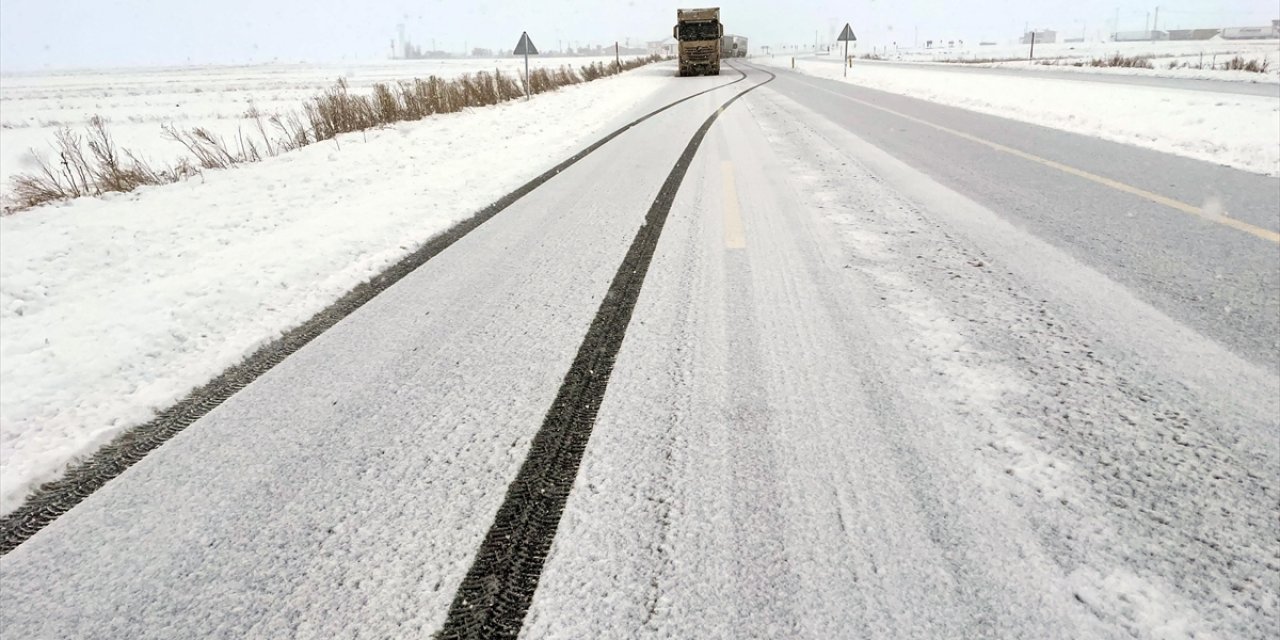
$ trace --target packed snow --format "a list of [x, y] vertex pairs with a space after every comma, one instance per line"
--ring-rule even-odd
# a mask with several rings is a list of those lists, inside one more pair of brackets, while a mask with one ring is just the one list
[[433, 117], [387, 129], [347, 135], [273, 158], [172, 185], [48, 206], [0, 218], [0, 412], [0, 513], [15, 509], [31, 488], [58, 475], [63, 467], [210, 379], [286, 329], [295, 326], [428, 239], [590, 143], [669, 79], [671, 68], [663, 64], [499, 106]]
[[[49, 155], [55, 132], [62, 126], [81, 131], [93, 115], [105, 118], [117, 143], [155, 164], [168, 164], [187, 153], [179, 144], [164, 137], [161, 126], [170, 123], [183, 130], [201, 126], [231, 141], [239, 133], [255, 136], [256, 124], [245, 114], [254, 107], [265, 116], [299, 110], [304, 102], [332, 87], [339, 78], [346, 79], [353, 94], [367, 91], [375, 84], [432, 76], [447, 78], [481, 71], [523, 74], [523, 58], [428, 60], [394, 60], [329, 64], [217, 66], [17, 73], [0, 75], [0, 194], [8, 191], [11, 176], [33, 169], [32, 150]], [[613, 61], [613, 57], [532, 57], [530, 68], [572, 66]]]
[[[1280, 98], [1215, 93], [1158, 87], [1073, 81], [1061, 79], [985, 74], [957, 74], [951, 71], [898, 65], [859, 63], [856, 59], [845, 78], [840, 64], [802, 58], [794, 60], [799, 72], [1012, 119], [1229, 166], [1267, 175], [1280, 174]], [[754, 62], [781, 67], [791, 66], [791, 57], [755, 57]]]
[[[915, 62], [960, 63], [973, 66], [1065, 70], [1093, 73], [1183, 78], [1193, 78], [1248, 82], [1280, 83], [1280, 42], [1273, 40], [1227, 40], [1217, 38], [1203, 41], [1110, 42], [1106, 41], [1040, 43], [1036, 45], [1033, 59], [1029, 44], [1004, 44], [985, 46], [968, 46], [921, 48], [874, 47], [870, 50], [857, 50], [856, 55], [873, 53], [889, 60]], [[1148, 58], [1153, 68], [1071, 66], [1077, 62], [1087, 64], [1090, 60], [1115, 56]], [[1225, 65], [1236, 56], [1247, 61], [1267, 62], [1266, 73], [1226, 70]]]

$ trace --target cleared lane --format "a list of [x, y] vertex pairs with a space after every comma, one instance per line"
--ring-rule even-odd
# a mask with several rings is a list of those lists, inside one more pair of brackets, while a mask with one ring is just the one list
[[1263, 237], [994, 148], [991, 143], [1194, 207], [1216, 212], [1261, 231], [1263, 236], [1280, 232], [1280, 179], [1246, 172], [855, 86], [782, 71], [772, 89], [965, 196], [969, 197], [1129, 287], [1138, 296], [1258, 364], [1280, 373], [1280, 245]]
[[[1226, 94], [1280, 97], [1280, 84], [1272, 82], [1243, 82], [1185, 78], [1170, 78], [1149, 76], [1078, 72], [1055, 70], [1050, 67], [1014, 68], [985, 67], [958, 63], [934, 64], [856, 59], [854, 64], [950, 72], [961, 74], [969, 73], [1034, 78], [1045, 78], [1074, 81], [1142, 86]], [[818, 56], [804, 59], [838, 65], [841, 59]]]
[[[363, 307], [2, 559], [5, 632], [27, 637], [421, 637], [437, 628], [492, 518], [629, 243], [667, 172], [698, 124], [734, 90], [730, 87], [691, 100], [629, 131], [513, 205]], [[672, 84], [671, 93], [689, 94], [730, 80], [724, 77]], [[644, 103], [627, 120], [658, 106]]]

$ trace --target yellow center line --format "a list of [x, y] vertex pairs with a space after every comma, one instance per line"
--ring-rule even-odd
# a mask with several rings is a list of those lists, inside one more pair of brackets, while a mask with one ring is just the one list
[[1048, 159], [1033, 154], [912, 116], [863, 100], [842, 94], [811, 83], [805, 82], [809, 86], [856, 103], [953, 135], [1026, 160], [1136, 196], [1161, 205], [1248, 233], [1264, 240], [1280, 244], [1280, 233], [1203, 209], [1190, 204]]
[[732, 161], [721, 161], [724, 195], [723, 205], [725, 246], [730, 249], [741, 249], [746, 247], [745, 233], [740, 212], [739, 201], [737, 195], [733, 165]]

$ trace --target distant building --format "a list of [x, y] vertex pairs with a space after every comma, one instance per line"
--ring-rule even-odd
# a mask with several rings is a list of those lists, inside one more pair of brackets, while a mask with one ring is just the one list
[[1210, 40], [1221, 33], [1221, 29], [1180, 29], [1167, 31], [1169, 41], [1197, 41]]
[[648, 42], [647, 49], [650, 54], [655, 54], [665, 56], [672, 56], [676, 55], [676, 50], [678, 43], [674, 38], [667, 38], [663, 40]]
[[1159, 41], [1164, 41], [1169, 39], [1169, 33], [1162, 31], [1126, 31], [1113, 34], [1113, 41], [1120, 42]]
[[1031, 44], [1034, 36], [1034, 42], [1038, 44], [1046, 44], [1055, 43], [1057, 38], [1057, 31], [1049, 30], [1040, 30], [1025, 33], [1021, 40], [1021, 44]]
[[1276, 39], [1280, 38], [1280, 27], [1277, 26], [1277, 22], [1274, 20], [1272, 26], [1246, 27], [1238, 27], [1224, 28], [1221, 33], [1221, 38], [1232, 40], [1257, 39]]
[[1280, 20], [1273, 20], [1270, 26], [1214, 28], [1180, 29], [1165, 31], [1126, 31], [1113, 34], [1112, 39], [1118, 42], [1161, 41], [1199, 41], [1210, 40], [1218, 37], [1229, 40], [1268, 39], [1280, 39]]

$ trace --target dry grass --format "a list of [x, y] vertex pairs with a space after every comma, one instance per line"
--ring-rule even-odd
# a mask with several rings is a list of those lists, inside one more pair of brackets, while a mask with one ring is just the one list
[[1262, 73], [1266, 73], [1269, 69], [1269, 61], [1265, 59], [1260, 60], [1254, 59], [1247, 61], [1239, 56], [1235, 56], [1222, 67], [1227, 70], [1235, 70]]
[[[1270, 69], [1270, 61], [1265, 59], [1254, 59], [1246, 60], [1240, 56], [1236, 56], [1222, 64], [1211, 63], [1207, 68], [1211, 70], [1245, 71], [1266, 74]], [[1168, 64], [1168, 69], [1205, 69], [1203, 62], [1193, 63], [1187, 61], [1179, 62], [1175, 60]]]
[[992, 57], [984, 58], [953, 58], [938, 60], [938, 62], [948, 63], [971, 64], [984, 64], [1004, 62], [1015, 62], [1028, 60], [1026, 56], [1020, 56], [1018, 57], [1002, 57], [996, 58]]
[[246, 114], [254, 128], [247, 137], [242, 130], [230, 142], [201, 127], [184, 130], [165, 124], [163, 136], [184, 146], [190, 157], [157, 171], [130, 151], [117, 148], [103, 120], [95, 115], [82, 135], [64, 127], [58, 130], [53, 145], [60, 159], [55, 162], [33, 151], [37, 169], [11, 178], [13, 205], [6, 213], [73, 198], [131, 191], [141, 186], [172, 183], [210, 169], [223, 169], [273, 156], [345, 134], [470, 108], [489, 106], [616, 74], [664, 59], [657, 55], [615, 63], [593, 63], [576, 70], [569, 67], [532, 69], [527, 81], [498, 72], [469, 74], [446, 80], [434, 76], [391, 84], [376, 83], [367, 95], [350, 93], [346, 79], [339, 79], [334, 86], [304, 103], [300, 112], [265, 117], [253, 106]]
[[[1108, 58], [1097, 58], [1085, 61], [1079, 60], [1049, 59], [1038, 61], [1038, 65], [1085, 67], [1121, 67], [1154, 69], [1153, 56], [1123, 56], [1118, 53]], [[1246, 60], [1238, 55], [1223, 63], [1211, 62], [1207, 65], [1202, 60], [1198, 62], [1171, 60], [1164, 66], [1168, 69], [1198, 69], [1240, 71], [1267, 73], [1270, 69], [1270, 62], [1265, 59], [1254, 59]]]
[[1035, 64], [1047, 66], [1062, 66], [1085, 67], [1085, 66], [1102, 68], [1109, 67], [1136, 68], [1154, 68], [1150, 56], [1125, 56], [1117, 53], [1107, 58], [1094, 58], [1090, 60], [1065, 60], [1060, 58], [1040, 60]]
[[1117, 53], [1109, 58], [1096, 58], [1089, 61], [1089, 66], [1094, 67], [1148, 68], [1153, 68], [1150, 57], [1144, 56], [1125, 56]]
[[12, 183], [13, 196], [22, 209], [67, 199], [111, 192], [128, 192], [145, 185], [167, 184], [198, 174], [199, 170], [187, 160], [182, 160], [172, 166], [157, 170], [131, 152], [117, 148], [106, 127], [106, 120], [94, 115], [83, 135], [63, 126], [55, 135], [54, 146], [59, 158], [55, 163], [42, 155], [35, 155], [36, 172], [14, 176]]

